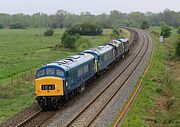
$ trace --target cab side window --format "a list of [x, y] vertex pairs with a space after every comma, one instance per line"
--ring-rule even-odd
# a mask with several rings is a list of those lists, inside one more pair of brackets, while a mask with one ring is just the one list
[[45, 70], [43, 69], [44, 70], [40, 70], [37, 75], [37, 77], [41, 77], [45, 75]]
[[56, 71], [56, 75], [58, 76], [62, 76], [63, 77], [64, 76], [64, 72], [62, 70], [58, 69]]

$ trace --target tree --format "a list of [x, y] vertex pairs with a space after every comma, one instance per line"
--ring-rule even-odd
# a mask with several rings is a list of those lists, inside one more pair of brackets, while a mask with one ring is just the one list
[[142, 22], [147, 18], [145, 17], [144, 13], [138, 12], [132, 12], [128, 15], [129, 17], [131, 22], [131, 26], [136, 27], [140, 27]]
[[173, 11], [169, 10], [171, 9], [166, 9], [162, 12], [164, 13], [160, 13], [159, 16], [161, 20], [162, 21], [163, 21], [169, 25], [172, 26], [177, 27], [180, 23], [180, 17], [179, 13], [177, 13]]
[[48, 30], [44, 32], [44, 36], [52, 36], [54, 34], [54, 30], [52, 29], [48, 29]]
[[180, 25], [177, 30], [177, 34], [180, 34]]
[[87, 23], [94, 24], [98, 24], [102, 26], [104, 28], [110, 28], [122, 26], [128, 26], [141, 27], [142, 24], [144, 20], [146, 20], [150, 26], [156, 26], [160, 25], [160, 21], [164, 21], [167, 25], [173, 26], [175, 27], [180, 26], [180, 11], [178, 12], [173, 11], [168, 9], [167, 9], [160, 13], [155, 13], [149, 12], [145, 13], [137, 12], [126, 13], [122, 13], [116, 10], [111, 11], [109, 15], [104, 13], [99, 15], [94, 15], [89, 12], [82, 12], [81, 14], [77, 15], [78, 14], [69, 13], [63, 10], [59, 10], [54, 14], [48, 15], [44, 13], [35, 13], [32, 15], [26, 15], [21, 13], [17, 14], [11, 14], [13, 15], [8, 14], [0, 13], [0, 24], [1, 24], [5, 27], [9, 27], [10, 25], [19, 22], [17, 23], [22, 23], [24, 27], [34, 27], [32, 28], [41, 27], [45, 27], [60, 28], [69, 26], [69, 24], [81, 24], [85, 22]]
[[165, 38], [169, 37], [171, 34], [171, 30], [170, 26], [168, 26], [165, 22], [161, 22], [161, 36], [163, 36]]
[[141, 24], [141, 29], [143, 29], [144, 30], [149, 28], [149, 25], [147, 21], [143, 21], [142, 26]]
[[64, 23], [65, 17], [67, 14], [67, 12], [63, 10], [58, 10], [56, 13], [56, 19], [58, 26], [58, 27], [63, 28], [64, 27]]
[[69, 33], [65, 32], [61, 38], [62, 45], [64, 48], [73, 49], [74, 51], [75, 47], [75, 43], [80, 37], [78, 34], [74, 35], [70, 35]]

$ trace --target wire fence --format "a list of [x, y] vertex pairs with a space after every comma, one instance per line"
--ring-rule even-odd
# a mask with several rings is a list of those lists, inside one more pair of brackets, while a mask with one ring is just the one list
[[33, 84], [35, 79], [36, 69], [33, 69], [31, 70], [17, 74], [15, 74], [12, 76], [8, 78], [1, 80], [0, 81], [0, 87], [1, 85], [5, 86], [8, 85], [6, 86], [11, 85], [16, 85], [22, 83], [29, 84]]

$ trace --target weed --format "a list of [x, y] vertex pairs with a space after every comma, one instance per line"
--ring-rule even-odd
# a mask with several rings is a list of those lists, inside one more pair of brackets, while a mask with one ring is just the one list
[[163, 95], [164, 93], [163, 89], [162, 88], [158, 88], [155, 90], [159, 95]]
[[172, 33], [171, 37], [167, 39], [168, 40], [164, 43], [157, 43], [160, 30], [160, 28], [158, 27], [153, 27], [148, 30], [152, 33], [151, 34], [152, 38], [155, 43], [156, 41], [157, 49], [155, 60], [155, 62], [152, 68], [148, 73], [144, 81], [143, 80], [142, 88], [128, 114], [123, 124], [124, 127], [144, 126], [157, 127], [161, 126], [166, 127], [167, 126], [179, 127], [180, 125], [180, 107], [179, 109], [180, 101], [180, 76], [179, 78], [180, 72], [180, 63], [179, 59], [175, 58], [175, 48], [176, 30], [172, 28]]

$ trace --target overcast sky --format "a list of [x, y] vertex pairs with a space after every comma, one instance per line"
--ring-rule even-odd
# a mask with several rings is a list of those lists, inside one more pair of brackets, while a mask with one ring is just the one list
[[53, 14], [59, 9], [61, 9], [72, 13], [79, 14], [81, 13], [79, 12], [85, 12], [87, 11], [97, 15], [98, 14], [107, 13], [107, 14], [112, 10], [119, 10], [119, 11], [128, 13], [133, 11], [148, 12], [146, 11], [157, 12], [161, 12], [165, 9], [168, 8], [175, 11], [180, 11], [180, 0], [0, 0], [0, 13], [5, 13], [14, 14], [19, 13], [32, 14], [38, 12], [43, 12], [49, 14]]

